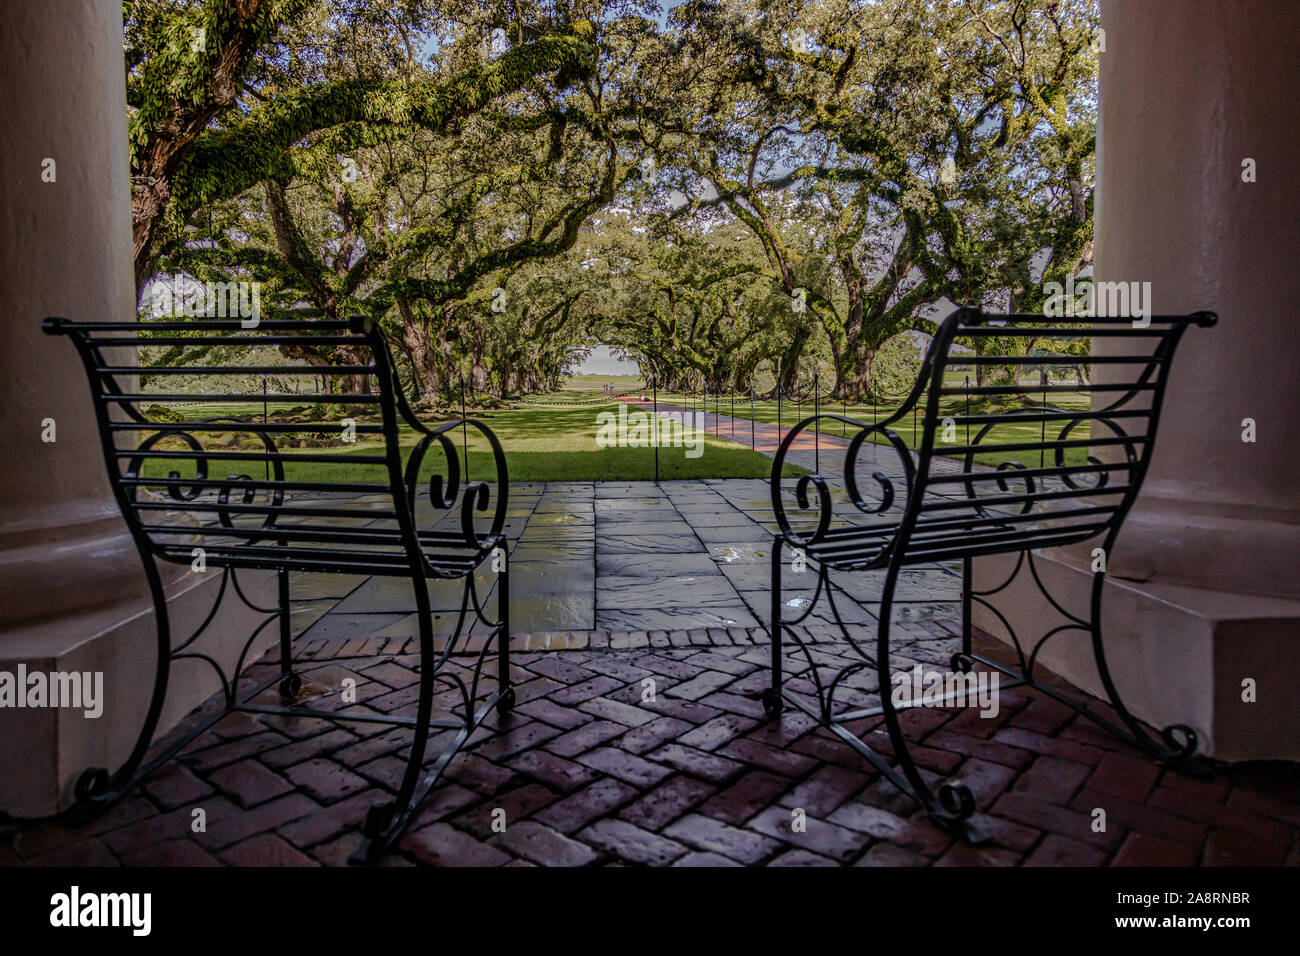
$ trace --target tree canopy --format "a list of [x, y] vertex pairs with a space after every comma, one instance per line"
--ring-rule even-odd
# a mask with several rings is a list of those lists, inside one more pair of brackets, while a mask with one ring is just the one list
[[[666, 13], [650, 0], [128, 0], [124, 4], [136, 275], [139, 293], [173, 277], [259, 283], [263, 315], [310, 308], [327, 317], [365, 311], [389, 328], [424, 400], [444, 398], [462, 376], [475, 391], [511, 394], [553, 387], [584, 346], [600, 341], [624, 350], [665, 386], [749, 389], [759, 368], [777, 370], [788, 389], [811, 362], [824, 362], [838, 396], [861, 397], [892, 377], [899, 335], [928, 332], [953, 301], [1030, 311], [1043, 308], [1043, 284], [1075, 275], [1091, 263], [1097, 14], [1090, 0], [689, 1]], [[1029, 347], [1082, 349], [1081, 339]], [[995, 351], [1010, 344], [981, 339], [970, 347]]]

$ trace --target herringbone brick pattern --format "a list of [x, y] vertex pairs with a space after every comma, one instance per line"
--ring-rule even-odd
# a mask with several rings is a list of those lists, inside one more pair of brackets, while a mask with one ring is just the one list
[[[1203, 781], [1160, 768], [1037, 692], [1004, 691], [996, 718], [954, 709], [913, 710], [903, 717], [918, 763], [937, 780], [958, 776], [972, 787], [994, 845], [975, 850], [953, 842], [840, 741], [797, 712], [768, 721], [754, 696], [766, 683], [769, 652], [761, 634], [722, 632], [517, 636], [514, 669], [519, 704], [512, 716], [489, 718], [429, 797], [387, 865], [666, 865], [678, 866], [1171, 865], [1300, 865], [1300, 767], [1259, 764]], [[345, 863], [368, 805], [388, 798], [401, 774], [407, 730], [242, 714], [227, 718], [192, 743], [185, 753], [99, 819], [77, 829], [46, 823], [10, 833], [0, 865], [337, 865]], [[381, 639], [305, 648], [318, 662], [307, 686], [329, 702], [352, 677], [361, 706], [394, 713], [413, 702], [417, 660], [405, 642]], [[865, 720], [853, 729], [887, 754], [888, 740]], [[793, 655], [791, 686], [809, 684]], [[1094, 830], [1097, 809], [1106, 811], [1105, 831]], [[194, 832], [199, 809], [206, 827]]]

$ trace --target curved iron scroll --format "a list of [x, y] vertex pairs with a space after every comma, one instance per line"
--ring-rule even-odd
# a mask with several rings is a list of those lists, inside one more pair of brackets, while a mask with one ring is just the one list
[[[1111, 466], [1089, 453], [1085, 460], [1095, 471], [1071, 471], [1065, 460], [1066, 444], [1073, 431], [1081, 424], [1097, 422], [1109, 429], [1113, 438], [1117, 439], [1130, 470], [1138, 468], [1143, 460], [1136, 446], [1142, 436], [1130, 436], [1120, 424], [1105, 413], [1118, 408], [1119, 402], [1098, 413], [1082, 413], [1054, 406], [1038, 406], [1014, 409], [995, 414], [998, 420], [986, 422], [973, 437], [967, 440], [967, 449], [963, 457], [963, 473], [973, 475], [980, 444], [993, 430], [1001, 425], [1014, 424], [1017, 418], [1057, 414], [1071, 417], [1065, 420], [1054, 440], [1041, 442], [1041, 447], [1052, 455], [1052, 468], [1060, 470], [1041, 478], [1059, 478], [1070, 492], [1085, 494], [1101, 492], [1109, 485]], [[1044, 497], [1052, 493], [1045, 480], [1037, 481], [1032, 473], [1018, 476], [998, 477], [994, 483], [999, 492], [1014, 495], [1004, 503], [1020, 505], [1018, 515], [1028, 515], [1037, 506], [1054, 498]], [[968, 477], [962, 483], [973, 510], [985, 519], [993, 516], [976, 492], [976, 482]], [[1011, 460], [993, 466], [997, 472], [1021, 471], [1030, 472], [1029, 467], [1021, 461]], [[1023, 483], [1023, 490], [1015, 493], [1011, 486], [1012, 481]], [[1094, 476], [1092, 481], [1080, 480], [1081, 474]], [[1066, 492], [1058, 497], [1073, 497]], [[1140, 417], [1134, 420], [1146, 422], [1146, 418]]]
[[[481, 538], [498, 535], [503, 530], [508, 493], [508, 482], [504, 452], [495, 434], [481, 422], [473, 419], [455, 419], [431, 429], [416, 420], [415, 429], [422, 434], [405, 465], [404, 481], [408, 502], [413, 505], [417, 497], [425, 455], [436, 441], [446, 465], [446, 477], [436, 472], [430, 476], [428, 490], [429, 498], [436, 510], [449, 510], [457, 505], [458, 495], [461, 511], [461, 529], [466, 545], [476, 548], [481, 547]], [[474, 527], [474, 513], [487, 511], [491, 500], [491, 491], [488, 482], [465, 480], [462, 494], [461, 466], [458, 452], [448, 433], [459, 427], [472, 427], [487, 440], [492, 452], [497, 474], [497, 495], [490, 528], [481, 535]]]
[[[194, 453], [195, 474], [192, 479], [183, 478], [178, 471], [170, 471], [166, 478], [151, 479], [141, 476], [142, 465], [147, 459], [144, 455], [128, 457], [123, 477], [130, 480], [125, 486], [127, 500], [136, 505], [141, 481], [164, 488], [169, 497], [178, 502], [192, 502], [199, 498], [205, 488], [215, 488], [218, 507], [215, 514], [222, 527], [235, 528], [233, 519], [248, 514], [240, 505], [254, 505], [258, 491], [256, 480], [247, 474], [231, 474], [222, 482], [209, 482], [207, 460], [200, 455], [205, 449], [191, 431], [223, 423], [252, 424], [245, 419], [224, 417], [199, 420], [174, 426], [159, 424], [158, 429], [138, 444], [134, 451], [142, 453], [151, 451], [163, 439], [178, 438]], [[265, 448], [265, 460], [270, 466], [276, 486], [270, 489], [266, 504], [261, 527], [270, 537], [278, 518], [277, 510], [284, 504], [284, 491], [279, 485], [285, 478], [283, 458], [270, 434], [262, 431], [253, 431]], [[247, 537], [240, 546], [252, 546], [265, 539], [257, 537]], [[237, 490], [238, 501], [232, 504], [230, 495]], [[185, 451], [177, 451], [176, 458], [187, 458]], [[178, 526], [177, 534], [185, 530]]]
[[872, 505], [864, 499], [856, 477], [857, 460], [863, 446], [873, 433], [881, 435], [897, 455], [903, 472], [905, 487], [902, 491], [902, 501], [910, 496], [916, 472], [915, 462], [905, 443], [888, 425], [901, 415], [897, 413], [880, 423], [868, 423], [838, 415], [830, 414], [808, 417], [789, 429], [775, 456], [770, 484], [774, 514], [784, 536], [796, 547], [807, 547], [824, 539], [833, 515], [829, 487], [821, 475], [803, 475], [797, 479], [795, 489], [799, 510], [811, 510], [814, 506], [808, 495], [810, 486], [817, 490], [817, 523], [815, 531], [809, 536], [793, 529], [781, 492], [781, 478], [787, 454], [800, 434], [822, 420], [838, 422], [856, 429], [847, 449], [844, 462], [844, 483], [850, 501], [859, 512], [870, 515], [882, 514], [890, 509], [899, 497], [893, 480], [880, 471], [871, 473], [879, 488], [879, 501]]
[[[407, 461], [403, 475], [408, 504], [413, 508], [417, 497], [424, 457], [436, 439], [441, 450], [446, 467], [446, 477], [435, 472], [429, 480], [429, 497], [434, 508], [445, 511], [455, 507], [461, 491], [460, 463], [455, 446], [449, 434], [457, 428], [473, 428], [486, 439], [492, 452], [497, 492], [491, 525], [483, 536], [476, 532], [474, 525], [474, 513], [488, 511], [491, 495], [489, 483], [465, 479], [463, 494], [460, 498], [462, 534], [467, 545], [476, 549], [480, 547], [482, 538], [499, 535], [504, 527], [508, 496], [508, 472], [503, 449], [496, 435], [482, 422], [469, 418], [453, 419], [431, 428], [416, 415], [407, 398], [394, 364], [389, 360], [386, 364], [391, 371], [391, 385], [397, 411], [402, 420], [421, 436]], [[378, 348], [388, 348], [381, 336]]]

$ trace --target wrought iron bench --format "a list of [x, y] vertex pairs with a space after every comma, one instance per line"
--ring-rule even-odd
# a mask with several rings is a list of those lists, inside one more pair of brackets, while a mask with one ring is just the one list
[[[509, 592], [503, 529], [508, 489], [506, 462], [497, 437], [479, 421], [457, 420], [430, 427], [420, 422], [408, 404], [384, 338], [368, 318], [266, 321], [248, 330], [238, 321], [77, 322], [46, 318], [43, 331], [72, 338], [86, 367], [111, 486], [140, 554], [154, 606], [157, 636], [156, 674], [147, 712], [130, 756], [116, 771], [88, 768], [75, 783], [76, 815], [87, 816], [105, 808], [227, 714], [237, 711], [411, 727], [410, 753], [394, 799], [369, 808], [352, 862], [374, 862], [392, 844], [450, 760], [491, 710], [507, 712], [515, 701], [509, 678]], [[290, 572], [396, 576], [409, 579], [417, 609], [420, 681], [414, 717], [360, 710], [328, 710], [297, 701], [309, 664], [293, 660], [290, 608]], [[145, 409], [156, 402], [220, 406], [262, 399], [231, 390], [237, 377], [262, 375], [327, 383], [323, 393], [276, 396], [310, 408], [275, 420], [219, 417], [173, 422], [151, 420]], [[151, 753], [174, 661], [200, 659], [216, 671], [225, 705], [155, 754]], [[159, 562], [195, 564], [200, 560], [222, 575], [212, 609], [193, 634], [173, 639]], [[267, 615], [249, 637], [230, 673], [197, 643], [231, 591], [253, 611]], [[476, 525], [476, 512], [487, 512], [492, 495], [487, 484], [463, 479], [454, 430], [472, 428], [488, 441], [495, 464], [495, 508]], [[436, 649], [429, 584], [440, 579], [463, 581], [454, 633]], [[279, 624], [279, 665], [269, 679], [241, 678], [260, 634], [273, 623]], [[146, 346], [183, 350], [203, 348], [221, 364], [136, 365], [134, 350]], [[250, 600], [237, 575], [246, 569], [276, 573], [277, 607], [261, 607]], [[474, 578], [477, 568], [495, 555], [498, 619], [490, 619]], [[435, 445], [442, 454], [441, 466], [427, 480], [432, 512], [453, 527], [427, 521], [418, 494], [437, 456], [425, 456]], [[423, 767], [431, 729], [451, 736], [428, 772]], [[139, 373], [170, 383], [185, 378], [187, 390], [140, 391]], [[409, 451], [399, 443], [399, 419], [415, 432]], [[305, 467], [330, 465], [333, 480], [317, 480]], [[488, 629], [480, 648], [467, 649], [475, 625]], [[326, 422], [328, 405], [344, 408], [350, 418]], [[496, 680], [482, 672], [494, 648]], [[376, 447], [348, 450], [352, 436]], [[291, 364], [273, 364], [263, 359], [276, 351]], [[340, 493], [368, 498], [340, 501]]]
[[[1196, 732], [1182, 723], [1162, 729], [1157, 739], [1124, 705], [1108, 667], [1100, 624], [1106, 561], [1094, 561], [1088, 617], [1071, 613], [1048, 592], [1035, 564], [1036, 550], [1095, 542], [1108, 557], [1148, 468], [1166, 384], [1177, 343], [1189, 325], [1213, 326], [1214, 313], [1152, 317], [1149, 327], [1137, 328], [1129, 318], [1089, 318], [1087, 327], [1037, 315], [986, 313], [976, 308], [958, 308], [941, 325], [930, 344], [915, 386], [900, 409], [875, 424], [831, 414], [804, 419], [785, 436], [775, 457], [771, 481], [772, 504], [779, 527], [771, 557], [771, 685], [762, 696], [769, 717], [791, 703], [842, 738], [899, 788], [914, 798], [937, 824], [974, 846], [988, 839], [971, 818], [976, 808], [970, 788], [956, 779], [932, 788], [915, 765], [898, 713], [933, 700], [892, 700], [891, 621], [903, 569], [961, 563], [962, 648], [949, 661], [954, 674], [968, 674], [977, 663], [1012, 679], [1001, 687], [1033, 686], [1157, 759], [1202, 774], [1210, 764], [1195, 756]], [[1047, 641], [1070, 630], [1088, 634], [1101, 684], [1119, 722], [1036, 678], [1039, 653]], [[835, 514], [832, 489], [821, 475], [804, 475], [795, 480], [790, 510], [781, 477], [784, 461], [802, 433], [828, 419], [850, 435], [844, 461], [845, 514]], [[1023, 642], [990, 600], [1027, 568], [1047, 604], [1066, 619], [1030, 643]], [[832, 577], [872, 571], [884, 572], [873, 654], [866, 634], [844, 618], [846, 591]], [[844, 667], [818, 653], [791, 628], [811, 616], [823, 593], [852, 662]], [[1017, 664], [1011, 668], [972, 651], [971, 603], [987, 607], [1007, 630]], [[793, 620], [784, 620], [781, 573], [786, 549], [797, 549], [817, 575], [813, 598]], [[870, 503], [859, 488], [858, 459], [865, 443], [878, 436], [898, 458], [897, 474], [873, 473], [880, 499]], [[1030, 354], [1029, 345], [1040, 339], [1076, 339], [1090, 335], [1096, 345], [1120, 338], [1150, 346], [1137, 353]], [[999, 554], [1017, 555], [1008, 579], [987, 590], [972, 590], [972, 558]], [[1023, 371], [1053, 365], [1089, 366], [1093, 373], [1088, 383], [1021, 385]], [[897, 769], [850, 730], [848, 724], [883, 717]], [[945, 377], [953, 365], [1009, 368], [1011, 379], [997, 384], [957, 384]], [[808, 665], [801, 677], [814, 692], [808, 698], [783, 685], [784, 643], [787, 636]], [[911, 414], [920, 414], [923, 429], [915, 458], [892, 427]], [[879, 707], [853, 707], [836, 698], [863, 697], [870, 667], [876, 670]], [[1080, 393], [1086, 401], [1078, 408], [1057, 408], [1048, 401], [1052, 393]], [[968, 693], [967, 677], [941, 698], [950, 703]], [[954, 344], [980, 345], [989, 344], [986, 349], [954, 353]], [[979, 458], [1001, 458], [988, 468]]]

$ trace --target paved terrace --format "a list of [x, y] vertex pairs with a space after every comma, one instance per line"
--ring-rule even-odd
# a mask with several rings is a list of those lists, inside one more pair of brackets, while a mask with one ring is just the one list
[[[510, 541], [512, 631], [526, 633], [673, 630], [700, 628], [760, 628], [767, 619], [772, 533], [775, 528], [766, 481], [737, 479], [671, 482], [590, 482], [511, 485], [506, 531]], [[375, 636], [413, 637], [418, 633], [414, 597], [406, 579], [303, 575], [294, 584], [296, 626], [305, 640], [336, 642]], [[901, 590], [903, 621], [957, 614], [959, 577], [936, 565], [906, 572]], [[461, 603], [461, 589], [455, 582], [440, 582], [431, 591], [439, 630], [450, 630]], [[815, 587], [815, 572], [793, 573], [786, 561], [787, 617], [798, 616]], [[879, 599], [879, 575], [852, 582], [849, 589], [864, 605], [852, 608], [852, 622], [863, 623], [876, 619], [871, 605]], [[492, 600], [497, 576], [487, 567], [478, 574], [479, 593]], [[441, 520], [448, 527], [457, 527], [458, 513]]]
[[[747, 630], [594, 634], [582, 651], [520, 651], [513, 664], [520, 704], [515, 714], [479, 729], [473, 749], [456, 757], [385, 865], [672, 865], [676, 866], [1300, 864], [1297, 768], [1261, 765], [1203, 782], [1162, 770], [1094, 729], [1048, 698], [1004, 692], [996, 719], [950, 710], [911, 711], [903, 717], [918, 761], [931, 776], [958, 774], [971, 785], [996, 846], [973, 850], [951, 841], [845, 746], [795, 712], [766, 723], [752, 694], [764, 686], [767, 651]], [[234, 715], [195, 741], [186, 754], [92, 825], [72, 830], [47, 823], [19, 833], [0, 849], [0, 865], [341, 865], [358, 840], [356, 830], [368, 806], [390, 793], [400, 773], [405, 731], [331, 728], [318, 721]], [[408, 707], [417, 678], [411, 640], [372, 637], [354, 649], [380, 656], [350, 656], [343, 645], [322, 643], [310, 651], [319, 667], [308, 680], [311, 693], [335, 694], [343, 677], [355, 677], [366, 706], [383, 712]], [[953, 637], [938, 621], [911, 625], [938, 644]], [[1106, 833], [1092, 832], [1092, 810], [1100, 806], [1109, 815]], [[191, 833], [192, 809], [206, 810], [207, 832]], [[807, 812], [807, 832], [791, 832], [793, 808]], [[495, 809], [506, 810], [505, 833], [490, 829]], [[643, 699], [646, 678], [657, 682], [655, 700]]]
[[[686, 481], [519, 483], [510, 485], [506, 531], [510, 544], [512, 631], [563, 636], [573, 632], [762, 627], [767, 620], [772, 532], [777, 531], [767, 479]], [[373, 636], [416, 636], [415, 601], [404, 580], [331, 577], [295, 585], [297, 629], [306, 639], [336, 641]], [[904, 621], [956, 616], [960, 565], [934, 565], [904, 571], [896, 595], [897, 619]], [[837, 516], [855, 511], [834, 472], [842, 467], [847, 441], [834, 434], [806, 433], [797, 438], [787, 460], [812, 472], [819, 464], [829, 480]], [[784, 433], [774, 425], [709, 413], [702, 416], [708, 432], [773, 456]], [[893, 449], [868, 444], [859, 452], [858, 486], [868, 495], [877, 487], [872, 473], [883, 473], [896, 483], [902, 504], [903, 471]], [[859, 625], [874, 622], [879, 601], [880, 575], [843, 582], [852, 601], [839, 607], [847, 622]], [[783, 583], [787, 620], [801, 614], [815, 588], [815, 573], [794, 574], [787, 563]], [[444, 583], [432, 590], [438, 630], [452, 630], [461, 602], [460, 588]], [[815, 636], [829, 636], [830, 612], [823, 600], [808, 621]], [[426, 509], [422, 519], [448, 529], [458, 528], [459, 514], [436, 515]], [[485, 569], [478, 577], [481, 594], [491, 600], [496, 576]], [[370, 500], [346, 495], [347, 506], [366, 509]], [[935, 460], [935, 471], [957, 471], [957, 462]], [[689, 413], [691, 409], [660, 403], [660, 412]], [[624, 396], [628, 403], [649, 409], [651, 403]], [[661, 455], [682, 454], [682, 449], [665, 449]]]
[[[513, 676], [520, 706], [507, 718], [492, 716], [450, 766], [386, 865], [957, 865], [1300, 864], [1300, 769], [1263, 764], [1200, 781], [1161, 769], [1036, 692], [1002, 692], [996, 718], [953, 709], [910, 710], [903, 718], [919, 764], [936, 779], [959, 775], [972, 787], [995, 846], [974, 850], [952, 842], [840, 741], [795, 711], [766, 722], [755, 695], [766, 685], [770, 647], [764, 628], [769, 516], [764, 482], [544, 485], [512, 488]], [[0, 864], [341, 865], [355, 846], [366, 809], [395, 790], [408, 731], [241, 714], [226, 718], [100, 820], [76, 829], [45, 823], [0, 837]], [[418, 666], [410, 595], [389, 582], [318, 576], [295, 579], [298, 654], [310, 660], [304, 693], [319, 706], [337, 705], [344, 679], [353, 678], [362, 707], [378, 712], [413, 712]], [[943, 664], [957, 644], [956, 581], [941, 568], [919, 569], [904, 583], [895, 665]], [[843, 665], [850, 651], [814, 616], [799, 631], [819, 665]], [[870, 625], [873, 581], [855, 581], [855, 623]], [[808, 660], [787, 653], [790, 686], [809, 692]], [[888, 742], [873, 720], [852, 728], [887, 754]], [[876, 678], [863, 671], [852, 686], [855, 698], [872, 700]], [[207, 832], [191, 832], [192, 809], [206, 810]], [[795, 808], [807, 813], [806, 833], [790, 829]], [[1092, 811], [1107, 812], [1107, 831], [1092, 832]], [[506, 832], [491, 831], [496, 809], [506, 812]], [[251, 677], [268, 677], [274, 665], [258, 664]], [[794, 613], [804, 598], [787, 590]]]

